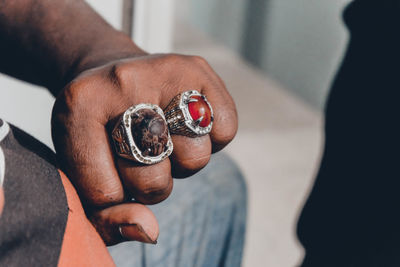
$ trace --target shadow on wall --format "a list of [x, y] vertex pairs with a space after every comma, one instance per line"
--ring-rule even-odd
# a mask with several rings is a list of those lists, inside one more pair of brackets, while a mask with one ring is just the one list
[[248, 61], [256, 66], [261, 68], [263, 59], [265, 58], [266, 34], [267, 29], [265, 29], [264, 24], [265, 17], [268, 17], [268, 0], [255, 0], [247, 2], [247, 6], [245, 9], [245, 24], [243, 30], [241, 47], [240, 51], [242, 56]]
[[331, 82], [339, 64], [347, 42], [347, 35], [341, 19], [342, 8], [351, 0], [249, 0], [191, 0], [186, 17], [189, 22], [206, 33], [213, 38], [232, 49], [242, 56], [249, 62], [276, 80], [315, 107], [322, 108]]

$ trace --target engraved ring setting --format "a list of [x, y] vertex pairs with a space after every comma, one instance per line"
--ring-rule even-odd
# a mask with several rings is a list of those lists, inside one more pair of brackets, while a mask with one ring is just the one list
[[165, 118], [162, 109], [156, 105], [152, 104], [138, 104], [127, 109], [121, 117], [115, 126], [111, 136], [113, 141], [116, 153], [121, 157], [147, 165], [155, 164], [170, 156], [173, 150], [173, 145]]

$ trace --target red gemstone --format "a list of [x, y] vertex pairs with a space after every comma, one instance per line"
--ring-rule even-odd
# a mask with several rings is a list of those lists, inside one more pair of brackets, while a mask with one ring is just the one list
[[199, 126], [203, 127], [207, 127], [211, 122], [211, 111], [206, 101], [200, 96], [192, 96], [191, 99], [195, 99], [198, 101], [188, 103], [188, 106], [189, 112], [193, 120], [195, 121], [202, 117], [204, 117], [203, 118], [199, 124]]

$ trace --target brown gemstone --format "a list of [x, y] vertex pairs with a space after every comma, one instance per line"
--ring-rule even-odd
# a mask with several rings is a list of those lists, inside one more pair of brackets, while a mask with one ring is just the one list
[[161, 154], [165, 151], [168, 140], [168, 128], [166, 123], [162, 116], [153, 110], [151, 109], [142, 109], [132, 115], [131, 131], [134, 141], [136, 145], [142, 152], [142, 156], [157, 156]]
[[193, 120], [196, 121], [200, 119], [199, 126], [203, 127], [207, 127], [211, 122], [211, 111], [206, 101], [200, 96], [192, 96], [191, 99], [194, 99], [198, 101], [193, 102], [189, 102], [188, 105], [189, 112]]

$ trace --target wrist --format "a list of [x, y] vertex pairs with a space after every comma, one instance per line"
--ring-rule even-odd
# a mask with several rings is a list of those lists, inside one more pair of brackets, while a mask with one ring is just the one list
[[106, 35], [102, 34], [99, 38], [95, 38], [88, 46], [83, 46], [80, 50], [75, 59], [71, 62], [69, 67], [63, 78], [63, 87], [81, 73], [89, 69], [95, 68], [120, 59], [137, 57], [147, 55], [147, 53], [141, 49], [126, 35], [121, 32], [115, 30], [111, 33]]

